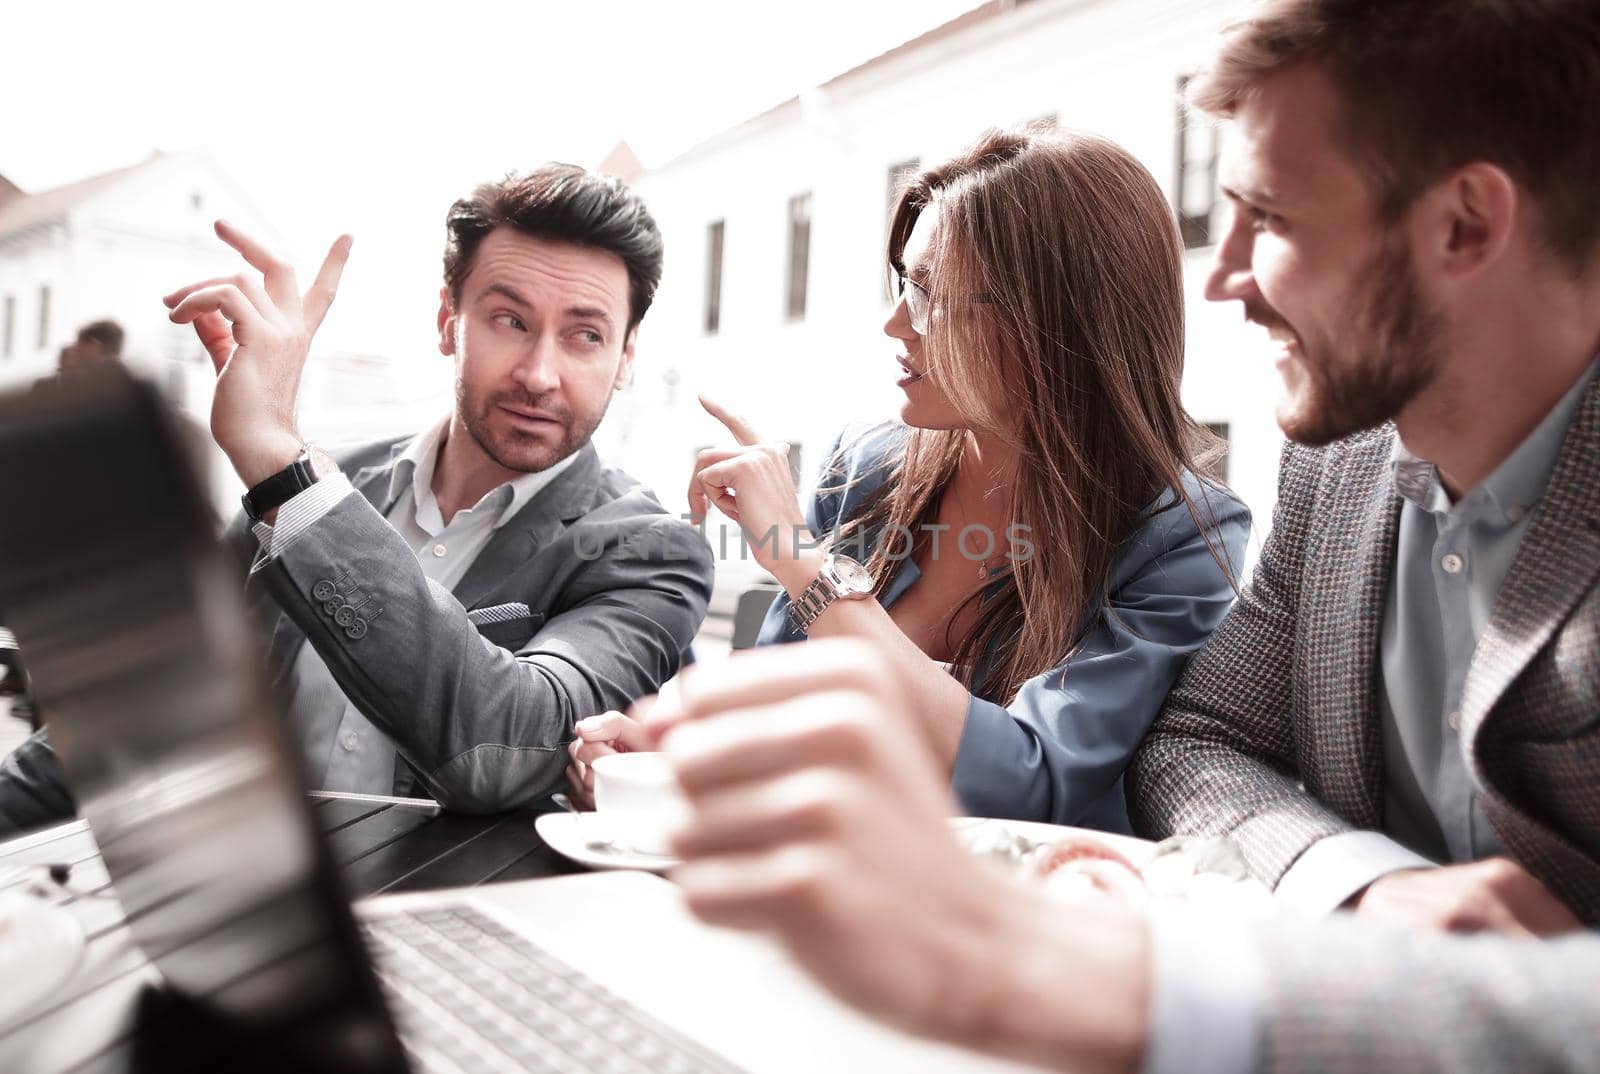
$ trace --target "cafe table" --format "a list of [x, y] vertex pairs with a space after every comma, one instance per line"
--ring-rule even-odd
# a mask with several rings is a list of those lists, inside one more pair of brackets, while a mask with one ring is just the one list
[[[12, 1021], [0, 1025], [0, 1073], [27, 1074], [7, 1059], [26, 1053], [30, 1071], [102, 1070], [106, 1048], [124, 1034], [138, 995], [157, 979], [156, 971], [133, 942], [86, 822], [73, 821], [0, 843], [0, 893], [23, 886], [72, 911], [87, 935], [87, 948], [67, 982]], [[583, 871], [546, 845], [535, 831], [534, 816], [555, 806], [487, 816], [444, 813], [432, 800], [313, 792], [314, 813], [351, 897], [474, 886], [493, 882], [547, 877]]]

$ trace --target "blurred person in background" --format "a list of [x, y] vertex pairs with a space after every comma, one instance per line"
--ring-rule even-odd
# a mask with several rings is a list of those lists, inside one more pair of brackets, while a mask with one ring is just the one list
[[[600, 460], [589, 439], [633, 364], [636, 334], [659, 283], [663, 254], [660, 233], [642, 201], [621, 181], [555, 164], [482, 186], [450, 207], [438, 319], [438, 350], [456, 364], [453, 411], [419, 435], [363, 446], [335, 458], [300, 437], [294, 418], [299, 379], [314, 334], [332, 302], [351, 242], [341, 237], [304, 295], [288, 263], [222, 221], [216, 231], [254, 270], [192, 284], [165, 297], [173, 322], [193, 324], [219, 371], [210, 429], [246, 487], [245, 513], [230, 530], [269, 630], [268, 669], [285, 691], [312, 785], [345, 792], [430, 796], [454, 811], [496, 812], [528, 803], [558, 786], [574, 722], [653, 692], [675, 673], [706, 613], [713, 574], [709, 549], [694, 528], [667, 514], [652, 492]], [[54, 758], [41, 732], [0, 769], [0, 831], [57, 818], [62, 797]]]
[[[872, 641], [901, 669], [927, 741], [966, 812], [1129, 831], [1121, 775], [1174, 679], [1228, 611], [1250, 526], [1245, 506], [1204, 473], [1218, 441], [1189, 417], [1180, 400], [1184, 352], [1181, 246], [1172, 212], [1154, 178], [1125, 150], [1097, 136], [990, 131], [959, 156], [912, 179], [893, 212], [887, 258], [900, 298], [883, 330], [900, 346], [901, 420], [837, 443], [803, 514], [783, 446], [763, 442], [747, 423], [706, 400], [739, 446], [701, 452], [689, 489], [691, 511], [713, 504], [742, 528], [758, 561], [784, 586], [763, 624], [760, 644], [849, 635]], [[569, 781], [587, 798], [590, 760], [639, 738], [637, 724], [613, 713], [579, 724]]]
[[58, 371], [63, 375], [94, 368], [121, 360], [125, 332], [117, 322], [106, 319], [90, 322], [79, 329], [74, 343], [62, 349], [58, 361]]

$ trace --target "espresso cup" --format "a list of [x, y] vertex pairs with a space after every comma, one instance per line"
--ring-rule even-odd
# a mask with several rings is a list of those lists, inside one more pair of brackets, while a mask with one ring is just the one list
[[648, 854], [669, 855], [668, 836], [686, 816], [688, 806], [665, 754], [657, 752], [628, 752], [602, 756], [591, 762], [596, 810], [611, 841], [622, 848]]

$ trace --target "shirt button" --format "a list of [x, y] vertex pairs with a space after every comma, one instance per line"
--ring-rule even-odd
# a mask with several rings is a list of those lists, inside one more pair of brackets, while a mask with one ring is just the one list
[[436, 544], [432, 550], [434, 557], [442, 557], [446, 555], [447, 551], [445, 544]]
[[355, 751], [358, 745], [358, 736], [354, 733], [347, 733], [342, 740], [342, 746], [346, 751], [351, 752]]
[[1453, 710], [1447, 717], [1447, 724], [1452, 731], [1459, 731], [1461, 726], [1462, 718], [1459, 710]]
[[1460, 573], [1465, 565], [1464, 557], [1456, 553], [1448, 553], [1440, 559], [1440, 565], [1445, 572], [1452, 575]]
[[1525, 509], [1520, 506], [1514, 505], [1505, 510], [1505, 517], [1509, 522], [1514, 523], [1520, 522], [1523, 518], [1525, 514]]

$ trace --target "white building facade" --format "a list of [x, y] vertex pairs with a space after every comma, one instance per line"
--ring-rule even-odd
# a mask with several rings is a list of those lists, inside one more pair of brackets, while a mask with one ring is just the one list
[[238, 258], [217, 239], [212, 229], [213, 220], [224, 217], [271, 243], [279, 238], [235, 184], [203, 153], [156, 154], [139, 164], [44, 192], [0, 195], [0, 385], [26, 381], [55, 372], [59, 349], [72, 341], [83, 323], [108, 317], [125, 329], [124, 361], [155, 380], [183, 406], [198, 392], [188, 382], [192, 376], [201, 388], [212, 374], [192, 330], [168, 322], [160, 297], [186, 282], [238, 271]]
[[1184, 396], [1192, 415], [1228, 434], [1228, 480], [1256, 514], [1252, 558], [1271, 517], [1281, 436], [1272, 417], [1277, 384], [1264, 337], [1244, 325], [1238, 306], [1210, 306], [1201, 295], [1213, 242], [1226, 222], [1226, 208], [1216, 204], [1214, 164], [1218, 132], [1209, 126], [1185, 129], [1179, 102], [1180, 81], [1202, 63], [1220, 27], [1243, 10], [1244, 0], [1019, 0], [987, 4], [723, 134], [634, 181], [662, 227], [667, 250], [664, 284], [641, 331], [635, 386], [618, 401], [597, 439], [604, 453], [681, 507], [694, 450], [730, 439], [697, 405], [696, 393], [707, 393], [748, 417], [765, 436], [800, 445], [800, 466], [807, 484], [846, 423], [882, 421], [898, 414], [896, 347], [881, 331], [889, 311], [883, 254], [890, 200], [898, 175], [944, 160], [986, 129], [1050, 119], [1062, 127], [1105, 135], [1130, 149], [1164, 185], [1184, 217], [1191, 244], [1186, 263], [1189, 334]]
[[[225, 218], [278, 251], [286, 248], [280, 235], [230, 176], [202, 151], [154, 155], [138, 164], [47, 191], [27, 193], [0, 178], [0, 389], [24, 385], [56, 371], [59, 352], [85, 323], [109, 317], [125, 330], [123, 364], [151, 381], [202, 430], [208, 425], [215, 372], [191, 327], [171, 324], [161, 297], [185, 283], [240, 272], [244, 263], [214, 234], [213, 221]], [[307, 364], [300, 399], [301, 426], [309, 437], [335, 444], [413, 430], [438, 417], [449, 398], [449, 363], [441, 359], [427, 377], [397, 376], [395, 364], [383, 355], [317, 351]], [[218, 513], [225, 519], [238, 509], [239, 482], [220, 451], [212, 447], [205, 462]]]

